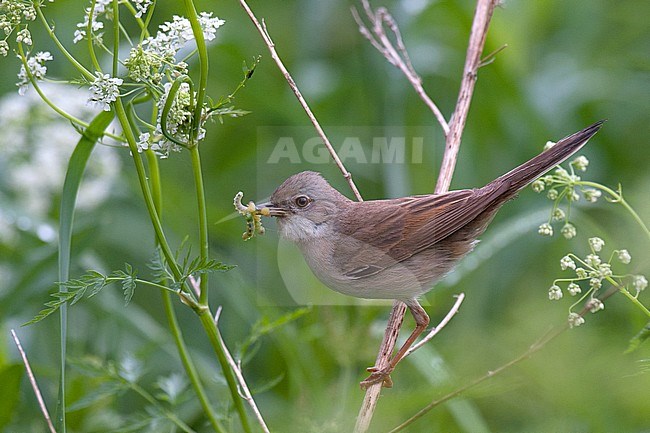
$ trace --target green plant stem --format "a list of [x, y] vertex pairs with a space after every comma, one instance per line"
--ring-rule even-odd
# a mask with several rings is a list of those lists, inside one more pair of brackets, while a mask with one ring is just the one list
[[143, 193], [145, 204], [155, 232], [156, 238], [165, 257], [172, 273], [179, 282], [182, 277], [182, 273], [174, 259], [174, 255], [166, 239], [159, 216], [158, 216], [151, 191], [147, 182], [147, 174], [140, 154], [137, 148], [136, 139], [130, 127], [128, 117], [123, 104], [121, 97], [118, 97], [114, 104], [117, 116], [123, 129], [126, 140], [132, 154], [140, 186]]
[[163, 204], [162, 206], [162, 192], [160, 172], [159, 167], [158, 160], [155, 154], [156, 153], [149, 148], [145, 153], [147, 159], [147, 163], [149, 168], [150, 182], [153, 196], [154, 200], [154, 206], [156, 211], [160, 219], [162, 215]]
[[90, 81], [94, 80], [94, 75], [89, 71], [74, 58], [67, 50], [60, 41], [48, 23], [41, 9], [39, 0], [32, 3], [42, 24], [45, 28], [49, 36], [54, 42], [60, 51], [73, 66]]
[[[192, 160], [192, 166], [194, 177], [198, 210], [199, 224], [200, 257], [204, 261], [209, 260], [209, 243], [208, 232], [207, 211], [205, 197], [205, 192], [201, 166], [200, 154], [198, 146], [194, 146], [189, 149]], [[208, 273], [202, 273], [200, 280], [200, 290], [199, 302], [201, 305], [208, 306], [208, 296], [209, 292], [208, 285]]]
[[650, 317], [650, 312], [647, 307], [646, 307], [633, 295], [623, 286], [611, 277], [606, 277], [607, 281], [613, 286], [621, 293], [625, 296], [640, 309], [646, 314], [646, 316]]
[[435, 407], [458, 396], [466, 391], [483, 382], [499, 374], [513, 366], [528, 358], [541, 349], [549, 342], [554, 339], [567, 329], [568, 325], [565, 324], [552, 330], [532, 345], [524, 353], [510, 361], [474, 380], [439, 398], [428, 404], [408, 419], [396, 427], [390, 430], [389, 433], [395, 433], [403, 430], [417, 420], [422, 417]]
[[594, 182], [586, 181], [581, 181], [580, 184], [602, 190], [608, 194], [613, 197], [613, 201], [619, 203], [631, 214], [634, 219], [640, 226], [643, 230], [648, 238], [650, 240], [650, 230], [641, 218], [637, 213], [627, 202], [623, 197], [622, 193], [618, 193], [611, 189], [603, 185]]
[[184, 0], [186, 13], [191, 25], [194, 37], [196, 42], [199, 60], [199, 76], [196, 103], [194, 107], [193, 124], [193, 132], [190, 138], [190, 147], [198, 144], [198, 137], [200, 129], [203, 108], [207, 86], [208, 72], [209, 66], [207, 48], [196, 10], [194, 5], [193, 0]]
[[[119, 10], [119, 0], [113, 0], [113, 42], [112, 65], [112, 76], [117, 78], [119, 63], [119, 55], [120, 33]], [[90, 34], [88, 34], [89, 41], [92, 39]], [[92, 17], [89, 17], [89, 21], [91, 21]], [[93, 56], [95, 51], [92, 51]], [[92, 49], [92, 43], [91, 46]]]
[[[174, 258], [173, 254], [164, 234], [151, 191], [147, 182], [147, 177], [142, 159], [138, 152], [135, 137], [129, 123], [121, 98], [118, 98], [114, 104], [117, 116], [123, 128], [126, 139], [132, 154], [138, 178], [144, 198], [145, 203], [153, 226], [157, 241], [166, 259], [172, 273], [177, 280], [181, 280], [182, 274]], [[217, 421], [216, 415], [208, 400], [184, 341], [169, 296], [166, 291], [162, 291], [166, 307], [166, 312], [171, 332], [174, 336], [178, 351], [189, 379], [199, 399], [206, 414], [217, 432], [225, 432]]]
[[[198, 147], [198, 140], [207, 85], [208, 73], [208, 57], [206, 44], [195, 7], [192, 0], [184, 0], [186, 13], [191, 25], [197, 48], [199, 59], [199, 74], [197, 94], [194, 109], [192, 133], [190, 137], [189, 147], [192, 158], [197, 195], [197, 202], [199, 209], [199, 213], [201, 252], [201, 257], [207, 259], [209, 251], [205, 197]], [[229, 387], [235, 407], [239, 415], [242, 426], [245, 432], [252, 432], [243, 402], [239, 392], [235, 376], [228, 362], [224, 349], [225, 344], [209, 309], [208, 300], [208, 284], [207, 274], [202, 274], [201, 282], [200, 305], [206, 308], [197, 311], [203, 326], [214, 349]]]
[[243, 399], [239, 393], [236, 379], [233, 372], [228, 363], [227, 356], [223, 348], [224, 346], [222, 337], [217, 327], [213, 317], [210, 311], [206, 309], [199, 312], [199, 318], [203, 327], [207, 334], [216, 354], [231, 393], [235, 408], [239, 415], [242, 426], [245, 432], [250, 433], [252, 432], [244, 404]]
[[219, 433], [225, 433], [226, 431], [217, 418], [207, 396], [200, 379], [196, 368], [190, 356], [177, 320], [170, 294], [166, 290], [161, 290], [161, 294], [168, 323], [178, 350], [179, 355], [189, 379], [193, 386], [202, 407], [214, 430]]
[[646, 316], [650, 317], [650, 310], [643, 305], [640, 301], [627, 290], [623, 287], [619, 287], [619, 292], [620, 292], [624, 295], [633, 303], [639, 308], [646, 314]]
[[[117, 116], [124, 130], [124, 134], [132, 154], [141, 188], [143, 192], [145, 203], [158, 241], [172, 273], [177, 281], [181, 281], [182, 275], [164, 234], [160, 220], [155, 208], [154, 201], [147, 180], [146, 172], [140, 155], [137, 150], [136, 140], [129, 123], [122, 99], [118, 97], [114, 104]], [[229, 364], [222, 345], [222, 338], [215, 324], [207, 302], [204, 304], [192, 305], [193, 310], [197, 313], [216, 354], [230, 391], [234, 406], [238, 413], [244, 431], [250, 433], [251, 429], [243, 402], [239, 392], [235, 376]], [[196, 123], [192, 140], [196, 140], [200, 126], [200, 120], [207, 82], [207, 49], [192, 0], [185, 0], [188, 17], [191, 22], [199, 53], [200, 61], [200, 74], [194, 119]], [[199, 206], [204, 208], [202, 213], [205, 213], [205, 203], [202, 178], [197, 186], [197, 194], [201, 195]], [[190, 143], [190, 149], [196, 147], [196, 143]], [[207, 218], [204, 229], [207, 237]], [[191, 296], [191, 292], [187, 290], [187, 294]], [[195, 172], [195, 177], [200, 175]], [[201, 293], [207, 293], [206, 289]]]
[[[92, 27], [94, 11], [96, 6], [97, 1], [93, 0], [91, 3], [90, 9], [88, 13], [88, 23], [86, 29], [86, 36], [87, 46], [91, 61], [95, 70], [101, 72], [102, 70], [98, 60], [94, 49], [92, 33], [93, 31]], [[114, 13], [116, 13], [117, 6], [114, 0], [113, 5]], [[119, 20], [119, 16], [115, 16], [114, 23], [117, 23]]]
[[146, 22], [139, 18], [135, 17], [137, 11], [131, 3], [127, 1], [123, 3], [126, 8], [133, 16], [141, 30], [141, 35], [140, 42], [145, 38], [149, 36], [148, 28], [149, 22], [151, 18], [153, 9], [153, 3], [149, 8], [147, 15], [147, 20]]
[[[396, 427], [390, 430], [388, 433], [396, 433], [403, 430], [437, 406], [461, 394], [479, 384], [487, 380], [500, 374], [509, 368], [530, 357], [571, 327], [566, 321], [564, 324], [555, 326], [529, 347], [525, 352], [508, 362], [495, 369], [490, 370], [484, 375], [433, 401], [420, 410], [418, 412]], [[607, 299], [618, 291], [616, 287], [612, 287], [599, 298], [603, 301]], [[585, 307], [578, 314], [583, 317], [589, 310]]]
[[[225, 429], [220, 423], [211, 405], [200, 379], [195, 366], [190, 356], [179, 325], [173, 306], [170, 294], [166, 288], [161, 288], [161, 292], [165, 313], [167, 317], [169, 327], [172, 334], [182, 363], [203, 409], [211, 424], [214, 430], [219, 433], [225, 433]], [[161, 180], [158, 161], [154, 152], [147, 149], [146, 154], [149, 167], [150, 181], [155, 210], [159, 218], [161, 218], [162, 212], [162, 191]]]
[[[156, 238], [165, 257], [172, 273], [177, 281], [181, 280], [182, 274], [176, 262], [173, 254], [164, 234], [159, 216], [156, 211], [154, 201], [147, 180], [147, 176], [141, 156], [137, 150], [136, 140], [130, 125], [122, 100], [118, 97], [114, 104], [117, 116], [123, 128], [125, 136], [133, 157], [139, 182], [142, 190], [146, 206], [156, 234]], [[207, 305], [190, 305], [198, 315], [203, 326], [216, 353], [231, 394], [234, 406], [238, 412], [244, 431], [251, 432], [246, 411], [239, 393], [235, 377], [233, 372], [229, 365], [221, 343], [221, 337], [212, 318], [212, 314]], [[176, 328], [171, 331], [181, 333], [176, 322]], [[191, 296], [191, 291], [185, 293]], [[194, 383], [195, 389], [198, 382]], [[181, 350], [179, 345], [179, 353]]]

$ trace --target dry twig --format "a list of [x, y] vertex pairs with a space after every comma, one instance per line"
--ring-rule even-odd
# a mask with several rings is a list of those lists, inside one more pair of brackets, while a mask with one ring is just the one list
[[290, 87], [309, 118], [333, 159], [345, 178], [358, 201], [363, 201], [362, 197], [352, 179], [352, 174], [346, 169], [325, 133], [303, 96], [294, 80], [280, 58], [275, 48], [275, 45], [270, 36], [262, 19], [261, 25], [256, 17], [248, 5], [245, 0], [240, 0], [240, 3], [257, 29], [268, 48], [272, 58], [284, 76]]
[[[241, 365], [241, 361], [235, 361], [222, 339], [220, 339], [229, 364], [234, 372], [240, 387], [240, 394], [243, 399], [247, 401], [264, 433], [271, 433], [263, 418], [255, 402], [243, 376]], [[222, 308], [219, 306], [215, 314], [215, 325], [218, 325], [218, 322]]]
[[[446, 192], [449, 188], [455, 165], [474, 87], [490, 20], [494, 9], [498, 5], [498, 0], [478, 0], [471, 31], [461, 85], [456, 105], [446, 138], [446, 144], [443, 159], [436, 186], [435, 193]], [[395, 301], [379, 351], [375, 366], [381, 368], [388, 365], [406, 311], [406, 307], [402, 302]], [[355, 429], [355, 433], [362, 433], [368, 430], [383, 384], [379, 383], [367, 388], [363, 403], [359, 412]], [[372, 16], [379, 15], [370, 9], [365, 14]]]
[[[422, 85], [422, 80], [413, 67], [409, 55], [403, 42], [399, 28], [391, 14], [383, 7], [378, 8], [374, 12], [371, 7], [368, 0], [361, 0], [365, 14], [371, 25], [369, 29], [365, 24], [355, 7], [352, 8], [352, 14], [359, 27], [360, 33], [369, 40], [372, 45], [386, 58], [388, 62], [397, 67], [406, 77], [414, 88], [418, 95], [432, 112], [443, 130], [446, 137], [449, 133], [449, 126], [442, 113], [435, 103], [427, 94]], [[395, 45], [388, 37], [384, 28], [384, 24], [386, 25], [395, 38]]]
[[456, 302], [446, 315], [441, 322], [428, 333], [421, 341], [409, 348], [409, 350], [405, 353], [404, 357], [406, 357], [417, 350], [428, 342], [436, 336], [449, 322], [458, 312], [461, 305], [465, 297], [465, 293], [461, 293], [456, 296]]
[[46, 421], [48, 428], [51, 433], [57, 433], [53, 425], [43, 398], [28, 360], [25, 351], [24, 351], [15, 331], [11, 329], [11, 334], [19, 352], [25, 366], [27, 374], [42, 413]]

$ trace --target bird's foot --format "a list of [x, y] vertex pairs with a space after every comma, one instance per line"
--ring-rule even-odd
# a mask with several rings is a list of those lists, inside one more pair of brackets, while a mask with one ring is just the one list
[[392, 373], [393, 369], [388, 367], [386, 368], [380, 369], [374, 366], [367, 368], [367, 371], [371, 372], [370, 376], [361, 382], [360, 381], [360, 385], [362, 389], [367, 389], [374, 384], [381, 383], [383, 387], [392, 388], [393, 384], [390, 374]]

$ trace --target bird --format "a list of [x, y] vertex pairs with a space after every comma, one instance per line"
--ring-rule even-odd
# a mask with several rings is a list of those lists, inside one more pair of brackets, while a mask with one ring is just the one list
[[456, 190], [438, 194], [429, 194], [379, 200], [353, 201], [332, 187], [321, 174], [313, 171], [303, 171], [288, 178], [274, 191], [268, 202], [255, 206], [260, 210], [266, 208], [264, 215], [276, 217], [279, 236], [296, 244], [315, 276], [328, 287], [338, 292], [360, 298], [400, 300], [406, 304], [414, 318], [416, 327], [385, 368], [370, 367], [370, 377], [360, 383], [363, 389], [380, 382], [387, 387], [392, 386], [391, 373], [429, 323], [429, 317], [418, 301], [419, 297], [432, 289], [436, 282], [450, 272], [461, 259], [472, 250], [502, 205], [516, 196], [519, 191], [581, 149], [602, 126], [602, 120], [584, 129], [566, 137], [538, 155], [480, 188]]

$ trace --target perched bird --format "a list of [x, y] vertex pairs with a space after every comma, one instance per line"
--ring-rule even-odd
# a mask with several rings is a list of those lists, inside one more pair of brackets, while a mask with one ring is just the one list
[[363, 388], [380, 381], [386, 386], [391, 386], [390, 374], [412, 344], [429, 324], [429, 317], [416, 299], [430, 290], [437, 281], [454, 268], [460, 259], [471, 251], [501, 206], [516, 195], [520, 190], [579, 150], [601, 127], [602, 121], [562, 139], [549, 149], [491, 182], [482, 188], [458, 190], [440, 194], [420, 195], [386, 200], [352, 201], [333, 188], [319, 173], [307, 171], [292, 175], [276, 189], [268, 203], [257, 205], [257, 209], [268, 208], [269, 215], [277, 217], [280, 236], [296, 244], [316, 277], [330, 288], [341, 293], [361, 298], [401, 300], [408, 306], [416, 322], [416, 328], [385, 369], [369, 368], [372, 373], [362, 384]]

